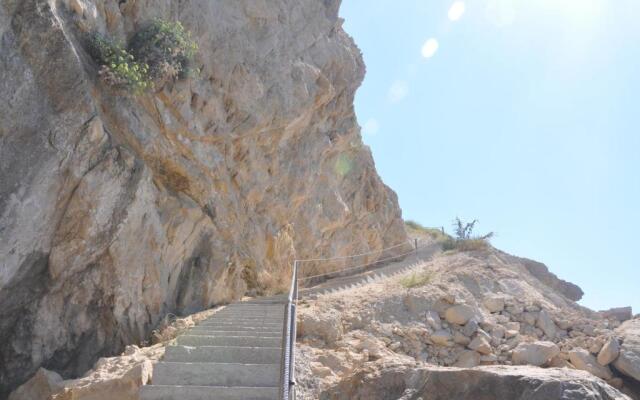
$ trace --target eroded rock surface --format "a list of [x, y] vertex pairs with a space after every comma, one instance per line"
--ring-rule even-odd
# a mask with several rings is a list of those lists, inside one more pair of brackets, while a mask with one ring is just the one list
[[[354, 93], [363, 78], [364, 68], [360, 52], [342, 29], [338, 16], [339, 0], [290, 0], [186, 1], [28, 0], [0, 2], [0, 198], [0, 398], [43, 366], [68, 378], [83, 374], [99, 356], [120, 353], [126, 345], [143, 341], [166, 313], [190, 313], [250, 293], [277, 291], [287, 282], [292, 258], [362, 252], [402, 242], [406, 238], [395, 194], [379, 180], [369, 150], [362, 144], [352, 105]], [[87, 34], [93, 30], [123, 40], [154, 17], [181, 21], [200, 45], [196, 63], [201, 69], [200, 76], [160, 88], [156, 93], [127, 97], [110, 91], [97, 81], [97, 68], [86, 52]]]
[[424, 400], [478, 400], [620, 400], [631, 400], [630, 398], [600, 380], [594, 380], [587, 372], [564, 369], [541, 369], [533, 367], [522, 367], [488, 366], [469, 369], [449, 368], [401, 363], [373, 363], [364, 367], [350, 378], [342, 382], [334, 388], [322, 393], [320, 400], [407, 400], [420, 398]]

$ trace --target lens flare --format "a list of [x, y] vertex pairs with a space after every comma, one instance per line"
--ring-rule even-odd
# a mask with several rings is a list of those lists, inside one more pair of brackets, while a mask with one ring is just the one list
[[426, 58], [431, 58], [437, 51], [439, 47], [439, 45], [438, 41], [434, 38], [429, 38], [423, 45], [421, 51], [423, 57]]
[[452, 4], [452, 5], [449, 10], [448, 15], [449, 20], [453, 21], [457, 21], [461, 18], [465, 11], [465, 3], [462, 1], [457, 1]]

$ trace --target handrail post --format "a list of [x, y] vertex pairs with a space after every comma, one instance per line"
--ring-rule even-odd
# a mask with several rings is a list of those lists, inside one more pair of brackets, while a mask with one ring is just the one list
[[415, 249], [416, 261], [418, 258], [418, 238], [414, 238], [414, 245]]

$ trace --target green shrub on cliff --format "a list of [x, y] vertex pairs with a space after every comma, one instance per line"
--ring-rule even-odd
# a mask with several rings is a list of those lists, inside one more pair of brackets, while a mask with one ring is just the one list
[[191, 37], [191, 33], [186, 30], [180, 22], [172, 22], [159, 19], [155, 19], [148, 26], [137, 32], [131, 40], [129, 47], [130, 53], [134, 55], [136, 59], [149, 65], [150, 67], [149, 73], [152, 80], [159, 84], [167, 81], [186, 78], [194, 73], [193, 62], [198, 46]]
[[137, 62], [134, 56], [124, 49], [122, 45], [98, 33], [94, 33], [90, 39], [90, 52], [92, 56], [101, 66], [99, 72], [100, 78], [107, 84], [116, 88], [129, 90], [138, 93], [151, 88], [153, 84], [149, 77], [149, 66], [144, 63]]
[[155, 87], [160, 87], [166, 82], [185, 78], [192, 75], [197, 71], [193, 66], [194, 58], [198, 47], [191, 37], [191, 33], [186, 30], [180, 22], [172, 22], [159, 19], [155, 19], [147, 26], [136, 33], [131, 40], [127, 48], [121, 44], [97, 32], [93, 33], [89, 39], [89, 53], [100, 66], [99, 75], [101, 80], [108, 85], [118, 89], [124, 89], [135, 93], [139, 93]]

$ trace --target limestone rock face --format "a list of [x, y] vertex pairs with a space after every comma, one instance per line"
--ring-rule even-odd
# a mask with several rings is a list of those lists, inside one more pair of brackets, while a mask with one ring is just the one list
[[474, 400], [478, 399], [491, 400], [630, 400], [630, 398], [602, 381], [593, 378], [590, 374], [583, 371], [564, 369], [542, 369], [534, 367], [523, 367], [487, 366], [468, 369], [437, 367], [427, 365], [397, 364], [388, 365], [370, 363], [355, 374], [321, 395], [321, 400], [378, 400], [416, 398], [421, 397], [426, 400]]
[[627, 321], [620, 326], [616, 331], [623, 339], [623, 343], [620, 347], [620, 353], [618, 357], [613, 363], [616, 369], [639, 382], [640, 380], [640, 319], [635, 319]]
[[[67, 378], [82, 374], [101, 356], [118, 353], [128, 344], [143, 341], [166, 313], [189, 313], [251, 293], [274, 292], [286, 286], [293, 258], [354, 254], [393, 245], [406, 239], [395, 194], [380, 181], [369, 150], [362, 143], [352, 105], [354, 93], [365, 73], [362, 57], [338, 17], [339, 0], [209, 1], [27, 0], [0, 3], [0, 223], [0, 397], [30, 377], [43, 365]], [[123, 41], [154, 17], [181, 21], [200, 45], [196, 65], [202, 69], [199, 76], [138, 96], [116, 94], [97, 81], [97, 67], [85, 51], [88, 32], [98, 31]]]

